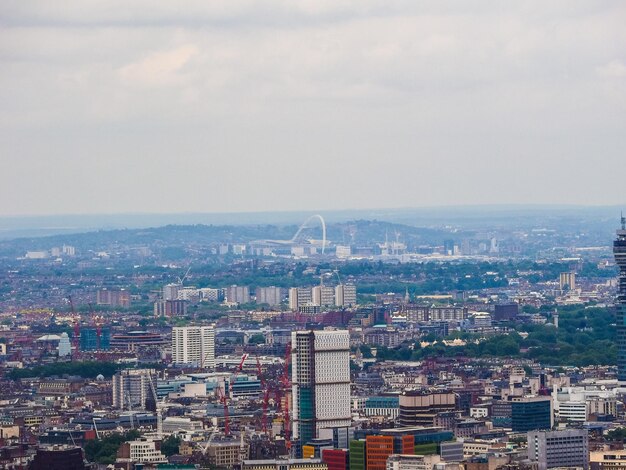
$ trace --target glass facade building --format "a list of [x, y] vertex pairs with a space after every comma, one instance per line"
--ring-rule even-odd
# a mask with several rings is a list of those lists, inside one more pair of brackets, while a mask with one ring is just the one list
[[544, 430], [551, 429], [552, 425], [552, 410], [550, 397], [543, 397], [539, 398], [527, 398], [517, 399], [511, 402], [511, 414], [512, 430], [515, 432], [526, 432], [536, 430]]
[[109, 328], [102, 328], [99, 335], [97, 328], [83, 328], [80, 333], [80, 349], [83, 351], [108, 350], [110, 349], [110, 341], [111, 337]]
[[619, 280], [619, 290], [616, 305], [616, 325], [618, 358], [618, 381], [622, 384], [626, 384], [626, 218], [622, 217], [621, 222], [621, 229], [617, 231], [617, 237], [614, 243], [613, 249], [616, 263], [620, 269]]

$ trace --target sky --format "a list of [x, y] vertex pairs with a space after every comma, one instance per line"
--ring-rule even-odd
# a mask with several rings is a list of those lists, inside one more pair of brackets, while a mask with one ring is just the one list
[[347, 209], [488, 204], [571, 204], [602, 205], [626, 203], [626, 1], [587, 1], [569, 0], [535, 1], [307, 0], [95, 1], [3, 0], [0, 11], [0, 215], [214, 212]]

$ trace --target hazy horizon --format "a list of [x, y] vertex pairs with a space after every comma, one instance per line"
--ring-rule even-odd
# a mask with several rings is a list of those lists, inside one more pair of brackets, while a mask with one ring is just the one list
[[557, 219], [564, 221], [584, 218], [591, 223], [602, 222], [617, 227], [622, 206], [539, 205], [492, 205], [472, 206], [466, 205], [402, 208], [337, 209], [327, 211], [284, 211], [177, 213], [129, 213], [107, 214], [64, 214], [33, 216], [0, 216], [0, 240], [61, 234], [68, 234], [102, 230], [153, 228], [168, 225], [298, 225], [313, 214], [321, 214], [328, 223], [342, 223], [354, 220], [376, 220], [415, 226], [446, 225], [478, 225], [486, 223], [515, 224], [523, 220], [527, 223], [534, 219], [537, 223]]
[[247, 0], [171, 2], [141, 0], [130, 4], [116, 0], [100, 3], [61, 1], [7, 1], [0, 4], [0, 101], [0, 146], [3, 168], [0, 178], [1, 217], [22, 217], [61, 214], [124, 214], [316, 212], [351, 206], [352, 210], [470, 205], [573, 205], [611, 206], [625, 203], [626, 141], [626, 3], [618, 1], [493, 2], [344, 0], [320, 0], [252, 2]]

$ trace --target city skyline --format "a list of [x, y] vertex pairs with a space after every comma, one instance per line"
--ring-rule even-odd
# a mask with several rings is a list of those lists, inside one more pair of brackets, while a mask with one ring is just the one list
[[146, 469], [281, 470], [626, 470], [626, 27], [626, 1], [570, 0], [507, 2], [488, 0], [242, 0], [30, 1], [0, 1], [0, 201], [0, 420], [0, 468], [43, 470]]

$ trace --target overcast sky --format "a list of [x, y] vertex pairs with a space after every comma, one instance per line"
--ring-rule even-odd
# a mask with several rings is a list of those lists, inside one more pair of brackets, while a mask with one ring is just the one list
[[73, 213], [266, 211], [509, 203], [626, 204], [626, 1], [552, 1], [282, 0], [121, 1], [2, 0], [0, 10], [0, 215]]

